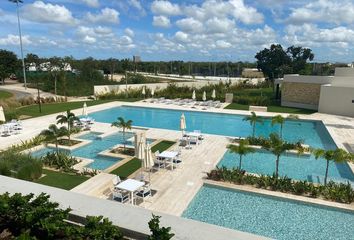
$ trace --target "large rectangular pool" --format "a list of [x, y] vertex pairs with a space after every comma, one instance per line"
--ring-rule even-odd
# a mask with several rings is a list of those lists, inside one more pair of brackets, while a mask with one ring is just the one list
[[344, 240], [353, 239], [354, 235], [354, 212], [343, 211], [332, 208], [309, 204], [251, 193], [216, 187], [210, 185], [206, 185], [202, 187], [183, 214], [183, 217], [213, 224], [225, 227], [268, 237], [280, 240], [303, 240], [307, 239], [316, 240]]
[[[227, 114], [192, 111], [171, 110], [167, 109], [149, 108], [124, 106], [107, 109], [89, 114], [97, 121], [108, 123], [116, 121], [117, 117], [122, 117], [133, 121], [133, 125], [137, 126], [175, 130], [179, 130], [180, 117], [183, 112], [186, 117], [187, 130], [190, 131], [198, 129], [205, 133], [218, 135], [246, 137], [251, 135], [252, 129], [249, 122], [243, 121], [244, 115]], [[284, 139], [291, 141], [297, 141], [302, 140], [307, 144], [313, 147], [318, 148], [330, 149], [335, 148], [335, 144], [324, 125], [321, 121], [295, 120], [289, 120], [284, 124], [283, 135]], [[271, 132], [279, 132], [279, 125], [271, 126], [271, 120], [265, 117], [264, 125], [257, 124], [256, 131], [256, 135], [261, 136], [268, 137]]]

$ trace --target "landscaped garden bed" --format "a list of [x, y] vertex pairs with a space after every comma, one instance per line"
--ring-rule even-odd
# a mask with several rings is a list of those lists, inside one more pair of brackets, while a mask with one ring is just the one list
[[71, 140], [67, 139], [59, 139], [58, 142], [59, 145], [66, 146], [72, 146], [82, 143], [82, 141], [70, 139]]
[[134, 156], [135, 154], [135, 150], [136, 149], [127, 147], [125, 148], [121, 146], [120, 146], [118, 147], [117, 147], [111, 150], [110, 153], [119, 154], [127, 155], [130, 156]]
[[247, 185], [272, 191], [276, 191], [309, 197], [314, 198], [320, 198], [341, 203], [352, 203], [354, 200], [354, 190], [348, 182], [347, 184], [341, 183], [336, 183], [332, 181], [329, 182], [325, 185], [316, 184], [306, 181], [296, 181], [285, 176], [283, 177], [275, 177], [277, 176], [247, 174], [244, 170], [236, 169], [228, 169], [223, 167], [221, 168], [217, 168], [207, 173], [207, 179], [217, 181], [228, 182], [239, 185]]

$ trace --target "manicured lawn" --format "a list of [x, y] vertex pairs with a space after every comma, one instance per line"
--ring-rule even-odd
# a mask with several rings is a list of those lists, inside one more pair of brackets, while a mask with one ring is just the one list
[[[281, 113], [298, 114], [311, 114], [317, 112], [313, 110], [303, 109], [297, 108], [285, 107], [273, 105], [272, 106], [268, 106], [268, 112], [277, 112]], [[225, 109], [244, 110], [249, 110], [249, 105], [245, 105], [234, 103], [232, 103], [225, 107]]]
[[[84, 102], [66, 102], [64, 103], [56, 103], [42, 104], [42, 113], [39, 113], [39, 109], [38, 105], [33, 105], [21, 107], [16, 110], [18, 115], [24, 115], [32, 117], [37, 117], [51, 114], [63, 112], [67, 110], [72, 110], [80, 108], [82, 108]], [[96, 105], [110, 102], [115, 101], [122, 101], [133, 102], [139, 100], [139, 99], [134, 98], [130, 98], [128, 99], [106, 100], [87, 101], [87, 106], [92, 106]]]
[[[110, 172], [112, 174], [114, 174], [120, 176], [120, 178], [124, 179], [131, 175], [133, 173], [141, 168], [141, 160], [137, 158], [134, 158], [132, 159], [126, 163]], [[170, 147], [176, 143], [172, 141], [168, 141], [164, 140], [165, 141], [162, 141], [153, 147], [151, 148], [152, 152], [154, 152], [158, 151], [162, 152], [169, 148]]]
[[137, 158], [134, 158], [132, 159], [126, 163], [110, 172], [112, 174], [118, 175], [120, 178], [124, 179], [136, 171], [141, 168], [141, 160]]
[[14, 95], [11, 93], [6, 91], [0, 90], [0, 100], [7, 99], [8, 98], [10, 98]]
[[177, 142], [164, 140], [162, 141], [151, 148], [151, 150], [153, 153], [157, 151], [161, 152], [160, 153], [166, 150], [170, 147], [176, 143]]
[[43, 174], [47, 175], [37, 180], [36, 182], [41, 184], [59, 188], [67, 190], [69, 190], [84, 182], [89, 179], [89, 177], [83, 176], [74, 175], [43, 169]]

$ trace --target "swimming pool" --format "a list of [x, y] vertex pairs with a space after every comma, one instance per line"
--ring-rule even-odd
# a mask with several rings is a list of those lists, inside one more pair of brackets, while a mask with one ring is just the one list
[[[279, 166], [279, 175], [283, 176], [287, 176], [293, 179], [311, 181], [309, 182], [323, 183], [324, 179], [326, 163], [325, 159], [318, 159], [317, 161], [313, 155], [304, 155], [298, 156], [298, 155], [289, 153], [281, 156]], [[275, 156], [271, 153], [264, 150], [258, 150], [243, 157], [242, 164], [242, 168], [248, 172], [252, 173], [272, 175], [275, 170]], [[330, 162], [329, 168], [328, 179], [338, 182], [343, 182], [352, 181], [354, 184], [354, 176], [347, 163], [336, 163]], [[231, 152], [228, 150], [218, 164], [219, 168], [223, 166], [230, 168], [238, 167], [239, 161], [239, 155]]]
[[[97, 138], [101, 133], [90, 132], [82, 135], [78, 137], [78, 139], [91, 140], [92, 142], [88, 144], [71, 151], [71, 155], [78, 157], [87, 158], [95, 161], [85, 166], [90, 168], [99, 170], [103, 170], [111, 166], [121, 160], [121, 158], [110, 157], [99, 155], [99, 153], [112, 147], [118, 144], [123, 143], [123, 133], [118, 133], [112, 134], [103, 138]], [[31, 154], [36, 157], [44, 156], [47, 152], [51, 152], [55, 150], [47, 147], [31, 153]], [[132, 138], [134, 134], [130, 133], [126, 133], [126, 139]], [[127, 145], [133, 145], [132, 141], [128, 141]], [[147, 139], [147, 142], [150, 143], [154, 140], [151, 139]]]
[[209, 185], [204, 185], [200, 190], [184, 212], [183, 217], [213, 224], [229, 228], [252, 233], [280, 240], [297, 240], [301, 239], [324, 240], [342, 240], [351, 239], [354, 235], [354, 212], [341, 211], [336, 209], [307, 204], [268, 196], [216, 187]]
[[[198, 129], [205, 133], [212, 134], [230, 136], [237, 136], [246, 137], [251, 135], [252, 129], [249, 122], [243, 121], [244, 116], [240, 115], [216, 113], [162, 109], [124, 106], [107, 109], [89, 114], [97, 121], [100, 122], [111, 123], [116, 121], [117, 117], [121, 117], [132, 120], [135, 126], [158, 128], [175, 130], [179, 130], [179, 123], [181, 114], [184, 113], [186, 117], [187, 129], [189, 131]], [[317, 148], [331, 149], [335, 148], [335, 144], [322, 122], [318, 121], [292, 120], [288, 120], [284, 125], [283, 134], [284, 140], [293, 141], [304, 140], [305, 143]], [[263, 125], [257, 124], [256, 131], [256, 135], [261, 136], [268, 137], [271, 132], [279, 132], [279, 125], [271, 126], [271, 120], [266, 118]]]

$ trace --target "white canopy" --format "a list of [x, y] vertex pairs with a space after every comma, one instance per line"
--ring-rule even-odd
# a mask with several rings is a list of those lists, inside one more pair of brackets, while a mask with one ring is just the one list
[[182, 131], [182, 132], [186, 129], [187, 125], [186, 127], [186, 122], [184, 113], [182, 113], [180, 120], [180, 128]]
[[195, 90], [193, 90], [192, 97], [193, 101], [194, 100], [196, 99], [196, 95]]
[[83, 105], [82, 111], [82, 115], [85, 116], [87, 116], [88, 115], [87, 110], [87, 106], [86, 101]]
[[204, 90], [203, 95], [203, 96], [202, 100], [205, 101], [206, 101], [206, 92]]
[[145, 157], [143, 162], [142, 167], [146, 169], [150, 169], [154, 164], [154, 160], [152, 154], [150, 144], [147, 144], [145, 150]]
[[6, 122], [6, 120], [3, 107], [1, 105], [0, 107], [0, 122]]
[[216, 93], [215, 89], [213, 89], [212, 94], [211, 98], [212, 97], [214, 100], [216, 97]]
[[143, 134], [141, 134], [139, 144], [138, 142], [137, 154], [137, 158], [142, 159], [140, 160], [144, 161], [145, 155], [145, 138]]

